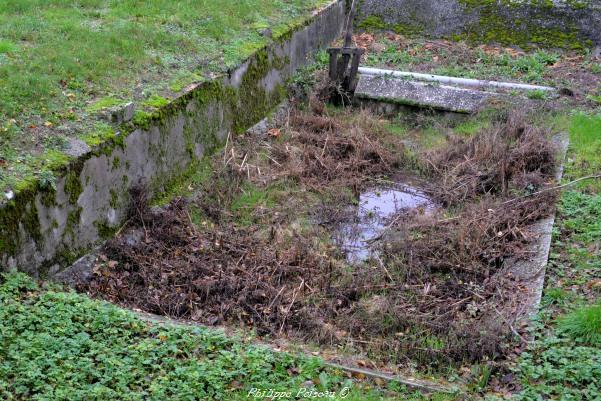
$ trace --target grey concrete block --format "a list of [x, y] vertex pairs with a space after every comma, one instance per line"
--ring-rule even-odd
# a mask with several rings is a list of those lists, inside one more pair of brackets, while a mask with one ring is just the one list
[[371, 100], [439, 110], [463, 113], [474, 113], [487, 105], [489, 99], [501, 96], [495, 93], [449, 86], [376, 76], [361, 75], [355, 94], [355, 98]]

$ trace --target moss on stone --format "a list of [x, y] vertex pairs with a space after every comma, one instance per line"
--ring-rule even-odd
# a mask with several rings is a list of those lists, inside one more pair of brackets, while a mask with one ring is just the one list
[[118, 228], [110, 225], [107, 222], [103, 221], [97, 221], [93, 223], [95, 224], [94, 225], [97, 229], [98, 235], [101, 239], [105, 240], [110, 238], [114, 235]]
[[495, 42], [505, 45], [517, 45], [525, 49], [530, 48], [534, 45], [553, 48], [583, 49], [588, 43], [580, 39], [577, 27], [572, 22], [563, 28], [559, 27], [550, 28], [541, 26], [537, 21], [537, 17], [526, 20], [513, 18], [515, 13], [508, 14], [502, 11], [507, 9], [516, 11], [520, 8], [529, 7], [535, 15], [539, 15], [541, 19], [548, 18], [548, 14], [555, 6], [551, 0], [530, 0], [529, 4], [522, 4], [507, 0], [458, 0], [469, 10], [478, 10], [479, 22], [477, 26], [461, 35], [466, 39], [473, 41]]
[[40, 201], [43, 206], [47, 208], [49, 208], [55, 205], [56, 201], [56, 191], [55, 189], [51, 187], [47, 187], [42, 190], [40, 190]]
[[68, 212], [65, 228], [63, 232], [63, 238], [69, 234], [73, 240], [74, 239], [77, 231], [77, 227], [79, 226], [81, 216], [82, 208], [78, 207]]
[[169, 99], [167, 99], [161, 96], [154, 94], [156, 95], [153, 95], [142, 103], [145, 107], [146, 106], [159, 109], [169, 104]]
[[388, 29], [391, 27], [385, 23], [381, 17], [377, 15], [369, 15], [361, 21], [359, 23], [357, 26], [359, 29], [372, 30], [381, 30]]
[[113, 158], [111, 170], [115, 170], [119, 168], [121, 164], [120, 159], [118, 156], [116, 156]]
[[116, 98], [111, 96], [107, 96], [100, 99], [88, 106], [85, 110], [89, 113], [95, 113], [105, 109], [119, 106], [125, 103], [125, 101]]
[[118, 208], [119, 204], [119, 196], [118, 192], [114, 189], [110, 189], [110, 197], [109, 204], [111, 208], [116, 209]]
[[66, 176], [65, 183], [65, 192], [68, 196], [69, 200], [71, 204], [76, 204], [80, 195], [83, 191], [83, 189], [79, 174], [75, 171], [69, 171]]
[[[285, 87], [281, 84], [276, 84], [272, 92], [268, 93], [261, 85], [262, 80], [267, 76], [270, 71], [277, 68], [278, 62], [275, 56], [270, 55], [268, 48], [263, 48], [257, 52], [250, 62], [247, 70], [242, 79], [240, 86], [237, 90], [238, 94], [238, 101], [234, 103], [233, 129], [235, 133], [242, 133], [251, 126], [259, 121], [285, 97]], [[243, 99], [243, 104], [239, 101]]]
[[6, 203], [0, 210], [0, 254], [6, 254], [12, 256], [16, 254], [17, 250], [21, 243], [20, 229], [23, 228], [28, 235], [35, 240], [40, 240], [42, 238], [37, 207], [35, 205], [36, 187], [32, 185], [22, 189], [19, 193], [15, 194], [15, 198]]

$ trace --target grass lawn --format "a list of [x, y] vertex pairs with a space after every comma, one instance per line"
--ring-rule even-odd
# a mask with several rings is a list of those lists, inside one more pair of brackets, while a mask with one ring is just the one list
[[94, 142], [109, 128], [97, 121], [96, 114], [100, 109], [132, 101], [157, 103], [157, 94], [176, 93], [189, 84], [209, 78], [234, 66], [272, 39], [262, 33], [269, 27], [275, 39], [292, 25], [308, 17], [312, 11], [329, 2], [324, 0], [124, 0], [3, 0], [0, 4], [0, 142], [0, 190], [15, 189], [19, 181], [39, 174], [53, 165], [65, 161], [64, 153], [69, 147], [69, 139], [77, 137]]

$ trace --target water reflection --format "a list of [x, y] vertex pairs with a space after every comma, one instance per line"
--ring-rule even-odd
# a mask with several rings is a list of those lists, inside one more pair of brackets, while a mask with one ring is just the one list
[[393, 217], [399, 213], [421, 208], [425, 212], [434, 208], [434, 204], [424, 192], [409, 186], [402, 187], [387, 187], [374, 189], [361, 194], [354, 218], [350, 221], [342, 224], [334, 235], [334, 240], [346, 254], [349, 262], [354, 263], [367, 259], [372, 254], [371, 243], [380, 236]]

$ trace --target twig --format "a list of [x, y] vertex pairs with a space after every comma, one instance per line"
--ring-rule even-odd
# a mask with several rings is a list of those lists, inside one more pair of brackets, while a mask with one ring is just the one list
[[434, 392], [439, 393], [454, 393], [458, 391], [458, 388], [454, 388], [446, 387], [430, 382], [402, 377], [398, 375], [394, 375], [378, 372], [371, 370], [346, 366], [328, 362], [323, 363], [329, 367], [358, 374], [362, 374], [369, 377], [376, 378], [390, 382], [391, 381], [398, 382], [407, 386], [408, 387], [430, 393]]
[[229, 131], [227, 136], [226, 139], [226, 143], [224, 149], [224, 155], [223, 160], [225, 166], [226, 163], [226, 159], [227, 151], [229, 142], [230, 134], [231, 136], [231, 131]]
[[273, 299], [267, 308], [269, 311], [279, 296], [282, 292], [284, 290], [285, 286], [282, 286], [282, 288], [280, 290]]
[[296, 299], [297, 293], [297, 291], [301, 292], [300, 291], [304, 285], [304, 279], [301, 279], [301, 284], [298, 289], [295, 289], [293, 293], [292, 301], [288, 307], [280, 328], [279, 333], [281, 334], [283, 330], [286, 321], [292, 307]]
[[326, 138], [323, 149], [322, 150], [320, 157], [323, 157], [326, 149], [327, 147], [328, 142], [329, 138], [329, 133], [326, 137]]
[[375, 252], [375, 257], [376, 259], [379, 263], [394, 286], [395, 283], [395, 280], [393, 279], [385, 265], [378, 254], [376, 253]]
[[517, 332], [513, 326], [505, 317], [505, 316], [500, 313], [494, 305], [493, 304], [493, 309], [505, 322], [508, 326], [512, 332], [512, 333], [518, 337], [526, 344], [530, 344], [532, 342], [527, 340], [522, 336], [522, 335]]
[[593, 175], [582, 177], [564, 184], [552, 187], [546, 188], [542, 190], [529, 194], [519, 197], [511, 199], [502, 203], [502, 205], [506, 204], [529, 197], [535, 196], [544, 193], [552, 191], [561, 189], [575, 184], [582, 181], [592, 179], [601, 179], [601, 174], [597, 175]]

